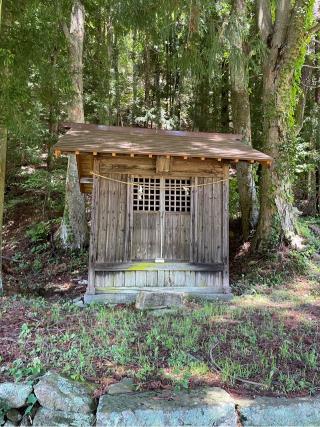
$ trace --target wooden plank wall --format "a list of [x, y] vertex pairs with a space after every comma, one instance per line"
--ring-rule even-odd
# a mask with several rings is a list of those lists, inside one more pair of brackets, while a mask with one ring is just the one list
[[132, 247], [131, 258], [133, 260], [151, 260], [160, 257], [160, 212], [149, 212], [137, 211], [133, 213]]
[[[98, 199], [99, 197], [96, 234], [97, 235], [96, 244], [96, 262], [122, 262], [127, 260], [127, 241], [130, 237], [128, 236], [127, 229], [128, 223], [127, 218], [128, 214], [127, 197], [128, 186], [119, 182], [111, 181], [103, 178], [99, 178], [99, 190]], [[107, 174], [108, 177], [121, 181], [127, 181], [128, 177], [122, 174]]]
[[211, 291], [219, 293], [223, 291], [223, 280], [221, 272], [210, 272], [188, 271], [161, 270], [157, 271], [140, 271], [106, 272], [96, 272], [96, 280], [95, 285], [98, 292], [102, 292], [104, 288], [120, 288], [122, 287], [131, 288], [174, 287], [186, 287], [184, 288], [196, 287], [200, 289], [205, 288], [210, 288]]
[[[223, 215], [227, 213], [224, 208], [223, 203], [223, 193], [225, 186], [222, 181], [216, 184], [201, 186], [197, 187], [192, 193], [193, 200], [192, 201], [193, 208], [192, 212], [191, 227], [192, 236], [191, 243], [191, 253], [192, 261], [196, 263], [218, 263], [223, 262], [223, 241], [229, 237], [223, 227]], [[200, 185], [212, 182], [212, 178], [200, 178], [195, 178], [195, 184]], [[221, 174], [213, 179], [219, 181], [221, 178]]]
[[184, 212], [180, 213], [172, 212], [165, 212], [164, 219], [164, 228], [165, 230], [163, 254], [164, 259], [168, 260], [185, 261], [190, 262], [190, 213]]
[[[225, 267], [223, 272], [167, 271], [94, 272], [94, 263], [119, 263], [131, 260], [155, 259], [160, 256], [157, 243], [160, 237], [160, 213], [132, 212], [132, 187], [116, 182], [94, 177], [92, 228], [89, 273], [89, 292], [94, 293], [96, 289], [108, 287], [187, 286], [209, 287], [219, 292], [229, 292], [228, 261], [228, 181], [198, 187], [192, 190], [191, 213], [176, 214], [176, 213], [165, 214], [165, 225], [167, 230], [163, 258], [198, 263], [224, 263]], [[205, 184], [222, 179], [228, 179], [228, 165], [221, 165], [216, 163], [204, 166], [214, 167], [214, 174], [204, 177], [196, 176], [195, 170], [191, 173], [195, 184]], [[110, 162], [103, 159], [94, 159], [94, 168], [95, 172], [123, 181], [128, 181], [128, 174], [123, 173], [123, 166], [118, 163], [121, 173], [109, 173]], [[155, 167], [155, 161], [151, 159], [144, 159], [146, 171], [141, 175], [152, 176], [151, 167]], [[180, 169], [182, 160], [178, 165]]]

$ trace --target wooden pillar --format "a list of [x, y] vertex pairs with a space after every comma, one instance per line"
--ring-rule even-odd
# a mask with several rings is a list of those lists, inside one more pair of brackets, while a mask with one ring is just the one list
[[[92, 204], [90, 238], [89, 257], [88, 280], [88, 284], [86, 294], [92, 295], [95, 294], [95, 267], [96, 259], [97, 231], [98, 211], [98, 204], [100, 200], [99, 195], [99, 182], [100, 178], [93, 174]], [[100, 160], [93, 156], [93, 172], [99, 175], [100, 169]]]
[[229, 282], [229, 165], [226, 163], [223, 167], [223, 178], [225, 181], [221, 183], [222, 187], [221, 215], [222, 221], [222, 259], [224, 266], [222, 274], [222, 284], [224, 293], [231, 293]]
[[5, 179], [6, 160], [7, 142], [7, 129], [0, 125], [0, 295], [3, 291], [2, 268], [2, 231], [3, 219], [4, 201]]

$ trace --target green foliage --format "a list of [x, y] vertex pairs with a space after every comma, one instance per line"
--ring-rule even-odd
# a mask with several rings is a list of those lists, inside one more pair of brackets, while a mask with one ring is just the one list
[[43, 221], [30, 226], [26, 232], [27, 237], [29, 237], [31, 241], [31, 242], [36, 243], [47, 241], [49, 233], [50, 233], [50, 226], [51, 226], [50, 222], [45, 222]]
[[[26, 232], [26, 235], [30, 240], [32, 244], [31, 252], [38, 254], [43, 252], [49, 249], [54, 232], [56, 228], [60, 221], [60, 220], [55, 219], [48, 221], [41, 221], [34, 224], [29, 227]], [[33, 268], [37, 271], [41, 271], [42, 264], [40, 259], [35, 259], [33, 264]]]
[[4, 425], [5, 423], [5, 416], [8, 411], [8, 410], [12, 409], [6, 404], [4, 404], [1, 400], [0, 405], [0, 425]]
[[229, 211], [230, 219], [236, 219], [240, 217], [241, 216], [240, 205], [239, 195], [238, 188], [237, 180], [234, 178], [229, 180]]
[[[16, 380], [37, 376], [45, 369], [53, 368], [79, 381], [95, 378], [99, 382], [102, 368], [105, 376], [112, 376], [124, 371], [135, 378], [140, 388], [152, 381], [165, 381], [178, 389], [188, 388], [194, 379], [204, 381], [213, 368], [212, 362], [221, 382], [234, 387], [239, 379], [260, 382], [262, 391], [285, 393], [314, 390], [318, 381], [316, 370], [318, 364], [319, 344], [316, 333], [317, 325], [304, 310], [307, 297], [286, 299], [283, 308], [279, 309], [282, 300], [276, 294], [278, 286], [272, 284], [274, 295], [268, 293], [235, 300], [233, 304], [215, 303], [193, 304], [193, 308], [166, 316], [156, 317], [127, 308], [115, 308], [96, 305], [80, 309], [69, 303], [49, 303], [42, 299], [17, 299], [33, 324], [22, 324], [17, 351], [23, 356], [11, 362], [8, 373]], [[300, 318], [296, 318], [294, 325], [287, 321], [291, 314], [300, 312]], [[8, 299], [0, 308], [7, 311], [13, 301]], [[313, 297], [309, 296], [308, 302], [312, 303]], [[35, 327], [40, 321], [42, 328]], [[27, 341], [28, 353], [24, 350]], [[272, 297], [278, 306], [274, 307]], [[288, 300], [293, 307], [288, 307]], [[35, 403], [33, 398], [30, 405]]]
[[38, 401], [38, 400], [34, 393], [31, 393], [28, 397], [26, 402], [27, 406], [27, 407], [24, 412], [24, 415], [30, 415], [35, 405]]
[[30, 377], [39, 376], [43, 371], [43, 365], [41, 361], [38, 357], [36, 357], [27, 362], [27, 363], [20, 359], [16, 359], [12, 364], [12, 365], [8, 370], [9, 374], [13, 377], [16, 382], [20, 382], [23, 379]]

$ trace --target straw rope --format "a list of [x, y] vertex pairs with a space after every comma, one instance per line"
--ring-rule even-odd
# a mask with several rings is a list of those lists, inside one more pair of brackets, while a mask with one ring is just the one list
[[[232, 178], [229, 177], [228, 178], [216, 181], [209, 182], [200, 184], [176, 184], [175, 187], [179, 186], [183, 189], [190, 189], [200, 187], [204, 187], [208, 185], [216, 184], [228, 181]], [[91, 170], [90, 174], [97, 177], [111, 181], [123, 184], [130, 186], [135, 186], [140, 187], [142, 183], [128, 181], [124, 181], [109, 177], [98, 174], [92, 171]], [[145, 184], [144, 182], [143, 186], [149, 188], [147, 187], [158, 188], [164, 190], [170, 190], [173, 188], [169, 186], [165, 186], [150, 184]]]

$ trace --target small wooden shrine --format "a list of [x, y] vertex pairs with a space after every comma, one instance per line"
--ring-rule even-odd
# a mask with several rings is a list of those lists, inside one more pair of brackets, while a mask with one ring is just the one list
[[59, 140], [55, 147], [56, 154], [75, 153], [77, 158], [81, 192], [92, 192], [92, 208], [90, 254], [88, 281], [85, 301], [104, 300], [114, 303], [133, 301], [140, 290], [165, 290], [210, 298], [227, 298], [231, 295], [229, 285], [229, 239], [228, 235], [229, 221], [228, 203], [229, 177], [229, 165], [233, 162], [246, 161], [251, 163], [258, 162], [268, 166], [272, 161], [271, 157], [251, 148], [243, 143], [240, 135], [170, 131], [82, 124], [69, 124], [69, 130]]

